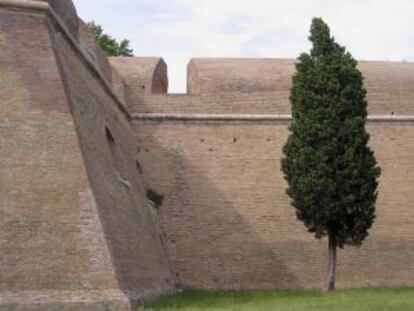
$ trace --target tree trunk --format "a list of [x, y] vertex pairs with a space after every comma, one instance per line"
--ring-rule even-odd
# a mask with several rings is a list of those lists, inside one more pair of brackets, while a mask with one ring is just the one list
[[329, 235], [328, 258], [328, 266], [326, 278], [326, 283], [325, 290], [326, 292], [333, 291], [335, 290], [336, 272], [336, 265], [337, 249], [336, 240], [334, 234], [330, 233]]

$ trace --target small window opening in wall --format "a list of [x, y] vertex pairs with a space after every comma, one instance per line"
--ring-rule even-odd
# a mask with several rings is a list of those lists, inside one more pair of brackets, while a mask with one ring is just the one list
[[142, 85], [142, 89], [145, 89], [145, 85]]
[[267, 142], [270, 142], [272, 140], [269, 138], [267, 138]]
[[391, 115], [394, 115], [394, 112], [392, 110]]
[[136, 166], [139, 173], [139, 174], [143, 174], [143, 171], [141, 166], [139, 162], [138, 163], [138, 159], [136, 162]]
[[206, 141], [204, 139], [200, 139], [200, 142], [203, 143]]
[[137, 147], [137, 152], [140, 153], [141, 151], [141, 149], [139, 145]]
[[237, 142], [237, 138], [233, 138], [233, 142], [236, 143]]
[[209, 152], [212, 152], [214, 150], [211, 148], [210, 147]]
[[105, 126], [105, 130], [106, 138], [112, 152], [114, 152], [115, 144], [115, 140], [112, 133], [107, 126], [106, 128]]

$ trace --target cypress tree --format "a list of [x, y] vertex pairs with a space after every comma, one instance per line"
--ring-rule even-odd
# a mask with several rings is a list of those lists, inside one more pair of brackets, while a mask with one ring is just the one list
[[364, 87], [362, 74], [357, 68], [357, 62], [345, 48], [336, 43], [328, 27], [321, 18], [313, 18], [309, 39], [313, 46], [309, 54], [305, 53], [298, 58], [290, 98], [292, 106], [292, 122], [290, 128], [290, 134], [283, 150], [284, 154], [281, 165], [288, 185], [287, 193], [291, 198], [297, 217], [317, 239], [328, 236], [328, 263], [325, 290], [335, 290], [336, 255], [338, 247], [342, 248], [346, 245], [360, 246], [367, 236], [375, 218], [375, 204], [377, 197], [377, 188], [380, 171], [373, 152], [368, 145], [369, 136], [365, 129], [367, 114], [366, 91]]

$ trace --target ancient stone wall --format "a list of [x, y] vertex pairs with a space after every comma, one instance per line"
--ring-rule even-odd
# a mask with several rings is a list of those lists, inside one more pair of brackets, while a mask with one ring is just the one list
[[[112, 66], [119, 73], [122, 78], [124, 86], [124, 96], [125, 94], [127, 104], [133, 103], [138, 106], [141, 99], [150, 94], [162, 94], [167, 92], [168, 87], [167, 68], [165, 63], [161, 58], [151, 57], [110, 57], [109, 59]], [[129, 107], [133, 110], [135, 108]]]
[[[285, 194], [286, 185], [280, 170], [281, 149], [286, 140], [290, 118], [289, 89], [294, 68], [294, 60], [194, 59], [188, 66], [188, 94], [176, 95], [166, 94], [168, 84], [166, 63], [160, 58], [112, 58], [109, 63], [101, 49], [88, 35], [83, 22], [79, 21], [71, 1], [0, 0], [0, 252], [0, 310], [53, 310], [106, 309], [130, 310], [135, 304], [172, 291], [175, 286], [220, 289], [270, 289], [313, 288], [322, 286], [326, 256], [326, 240], [316, 241], [297, 220]], [[371, 143], [383, 172], [380, 181], [377, 220], [369, 238], [361, 249], [350, 248], [340, 251], [338, 273], [339, 287], [414, 285], [414, 213], [412, 208], [414, 176], [414, 63], [361, 62], [360, 67], [365, 77], [369, 103]], [[144, 196], [148, 187], [164, 195], [165, 200], [159, 211]]]
[[163, 246], [162, 238], [155, 209], [146, 198], [143, 180], [138, 168], [136, 150], [129, 122], [129, 114], [121, 110], [117, 101], [109, 92], [77, 53], [59, 33], [53, 32], [53, 43], [65, 83], [70, 108], [74, 119], [87, 172], [97, 203], [107, 241], [109, 245], [121, 290], [129, 295], [132, 301], [138, 301], [151, 297], [155, 297], [170, 290], [174, 282], [170, 275], [169, 262]]
[[[289, 90], [291, 85], [291, 78], [295, 68], [293, 59], [194, 59], [189, 62], [188, 69], [189, 94], [154, 94], [150, 92], [134, 92], [127, 100], [132, 112], [143, 113], [185, 113], [208, 114], [221, 113], [232, 114], [290, 114]], [[364, 83], [368, 92], [369, 110], [370, 115], [414, 115], [414, 107], [412, 103], [414, 96], [414, 63], [399, 62], [361, 61], [359, 66], [365, 79]], [[140, 60], [128, 59], [122, 59], [123, 67], [119, 65], [119, 61], [111, 61], [112, 65], [117, 69], [131, 87], [137, 85], [128, 77], [141, 74], [135, 65]]]
[[[161, 209], [162, 223], [167, 236], [168, 250], [177, 276], [183, 285], [189, 287], [239, 289], [308, 288], [322, 287], [323, 282], [327, 242], [315, 240], [297, 219], [285, 193], [286, 184], [280, 171], [281, 149], [287, 137], [287, 122], [245, 121], [148, 121], [138, 120], [134, 122], [137, 143], [141, 151], [139, 158], [148, 183], [166, 196], [165, 202]], [[394, 286], [414, 284], [413, 241], [414, 214], [411, 207], [412, 195], [410, 190], [414, 181], [414, 124], [390, 122], [371, 122], [368, 129], [372, 135], [371, 142], [383, 171], [381, 180], [376, 223], [369, 238], [361, 249], [347, 248], [339, 254], [338, 287], [381, 286]]]
[[[189, 89], [195, 90], [190, 94], [235, 93], [247, 94], [252, 93], [275, 92], [288, 100], [287, 94], [291, 85], [291, 76], [295, 71], [294, 60], [290, 59], [192, 59], [189, 64]], [[359, 61], [359, 67], [365, 79], [364, 83], [368, 92], [369, 108], [369, 114], [414, 114], [414, 106], [412, 102], [414, 95], [413, 85], [414, 81], [414, 62]]]
[[[131, 310], [134, 304], [171, 291], [174, 282], [163, 246], [155, 210], [145, 197], [142, 177], [136, 169], [136, 151], [126, 109], [111, 91], [110, 84], [106, 81], [98, 62], [93, 62], [86, 55], [77, 34], [44, 5], [37, 6], [36, 1], [0, 1], [0, 155], [0, 237], [0, 310], [106, 310], [110, 309]], [[67, 16], [68, 21], [73, 21], [75, 16]]]
[[[285, 193], [286, 184], [280, 171], [281, 149], [286, 140], [290, 109], [289, 90], [294, 67], [294, 60], [244, 60], [196, 59], [189, 63], [189, 82], [191, 95], [147, 94], [128, 104], [136, 115], [133, 122], [140, 162], [148, 184], [165, 195], [165, 202], [161, 209], [162, 224], [166, 235], [168, 249], [176, 276], [184, 287], [240, 289], [305, 288], [321, 287], [323, 283], [327, 242], [315, 240], [297, 219]], [[414, 124], [412, 100], [414, 96], [414, 67], [413, 63], [361, 62], [360, 67], [366, 79], [365, 84], [368, 90], [370, 118], [368, 129], [372, 136], [371, 142], [383, 171], [381, 178], [377, 220], [369, 238], [362, 248], [347, 248], [340, 252], [338, 272], [339, 287], [414, 285], [414, 266], [412, 261], [414, 241], [414, 214], [410, 208], [413, 197], [410, 192], [414, 179]]]

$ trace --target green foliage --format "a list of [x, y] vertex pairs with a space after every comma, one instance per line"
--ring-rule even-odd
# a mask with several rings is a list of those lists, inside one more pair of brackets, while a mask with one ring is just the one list
[[183, 311], [195, 311], [199, 310], [220, 311], [321, 311], [404, 311], [412, 310], [414, 303], [414, 288], [374, 289], [360, 289], [342, 290], [325, 295], [317, 291], [241, 291], [191, 291], [171, 296], [164, 297], [153, 304], [142, 308], [143, 310], [152, 311], [178, 310]]
[[360, 245], [368, 235], [368, 230], [373, 224], [375, 217], [375, 204], [377, 196], [378, 179], [380, 171], [373, 153], [368, 145], [369, 137], [365, 129], [367, 110], [366, 91], [363, 86], [363, 78], [357, 67], [357, 63], [350, 54], [331, 37], [329, 28], [321, 19], [315, 18], [312, 23], [310, 40], [314, 46], [309, 54], [302, 54], [298, 59], [291, 92], [292, 113], [293, 119], [290, 129], [290, 135], [283, 150], [285, 156], [282, 160], [282, 170], [289, 185], [287, 193], [292, 199], [298, 218], [317, 239], [327, 235], [332, 236], [339, 247], [346, 245]]
[[133, 51], [130, 47], [130, 40], [125, 39], [118, 43], [116, 40], [109, 35], [103, 32], [103, 28], [99, 25], [98, 25], [93, 21], [87, 24], [88, 29], [91, 34], [102, 48], [107, 54], [109, 56], [133, 56]]
[[162, 205], [164, 200], [164, 196], [161, 194], [160, 194], [155, 190], [151, 188], [147, 188], [146, 191], [146, 195], [149, 200], [153, 202], [156, 208], [159, 209]]

